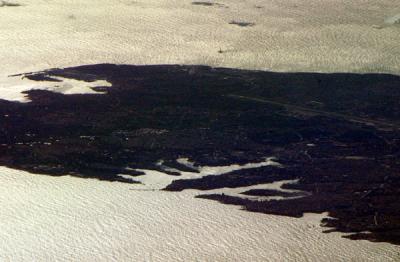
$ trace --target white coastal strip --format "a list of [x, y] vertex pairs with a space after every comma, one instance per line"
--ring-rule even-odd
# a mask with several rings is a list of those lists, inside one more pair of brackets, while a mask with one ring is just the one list
[[[135, 169], [136, 171], [140, 171], [144, 173], [144, 175], [138, 176], [135, 177], [135, 180], [140, 181], [146, 189], [157, 190], [162, 189], [171, 184], [174, 180], [191, 179], [195, 179], [200, 178], [211, 175], [219, 175], [229, 173], [235, 171], [249, 169], [258, 168], [266, 166], [271, 166], [282, 167], [279, 163], [275, 161], [273, 157], [267, 157], [264, 161], [256, 163], [250, 163], [242, 165], [235, 164], [224, 166], [197, 166], [186, 158], [177, 159], [177, 162], [184, 165], [196, 170], [198, 172], [192, 172], [182, 171], [177, 169], [164, 166], [162, 160], [157, 163], [158, 165], [163, 167], [165, 171], [170, 171], [176, 172], [180, 174], [180, 176], [172, 176], [160, 171], [145, 169]], [[131, 176], [124, 174], [119, 175], [125, 177], [131, 177]]]
[[[298, 183], [298, 179], [294, 179], [292, 180], [286, 180], [276, 181], [271, 183], [267, 183], [248, 186], [233, 188], [224, 188], [209, 190], [201, 190], [201, 194], [222, 194], [234, 197], [239, 197], [245, 199], [257, 201], [278, 200], [285, 200], [299, 198], [308, 195], [308, 192], [298, 190], [286, 189], [282, 188], [283, 185], [289, 184], [293, 184]], [[265, 189], [279, 191], [285, 193], [303, 193], [303, 195], [289, 197], [277, 196], [254, 196], [241, 194], [244, 192], [250, 190], [267, 190]]]
[[105, 93], [93, 90], [94, 87], [111, 87], [110, 83], [104, 80], [100, 80], [89, 82], [74, 79], [59, 77], [51, 77], [61, 82], [43, 81], [35, 81], [19, 76], [14, 76], [12, 77], [8, 77], [4, 79], [0, 79], [0, 99], [12, 101], [23, 102], [30, 102], [30, 100], [25, 92], [32, 90], [44, 90], [68, 95], [77, 94], [103, 94]]
[[[173, 176], [160, 171], [144, 169], [135, 169], [144, 173], [144, 175], [134, 177], [136, 181], [140, 181], [142, 184], [135, 186], [134, 190], [148, 190], [153, 191], [162, 189], [166, 187], [176, 180], [196, 179], [212, 175], [220, 175], [240, 170], [258, 168], [266, 166], [270, 166], [283, 167], [280, 163], [276, 162], [274, 157], [267, 157], [264, 161], [256, 163], [248, 163], [243, 165], [235, 164], [224, 166], [199, 166], [192, 162], [187, 158], [180, 158], [176, 160], [179, 163], [197, 171], [198, 172], [188, 172], [179, 170], [175, 168], [171, 168], [163, 164], [164, 160], [161, 160], [156, 164], [161, 167], [166, 171], [179, 173], [181, 176]], [[266, 189], [275, 190], [287, 193], [299, 193], [303, 192], [305, 196], [308, 193], [297, 190], [284, 189], [281, 187], [285, 184], [289, 184], [298, 183], [297, 179], [293, 180], [282, 180], [273, 182], [234, 188], [221, 188], [209, 190], [205, 190], [189, 189], [206, 194], [222, 194], [245, 199], [261, 201], [268, 200], [277, 200], [298, 198], [303, 196], [286, 197], [278, 196], [251, 196], [240, 194], [243, 192], [254, 189]], [[120, 176], [127, 178], [131, 178], [131, 176], [122, 174]]]

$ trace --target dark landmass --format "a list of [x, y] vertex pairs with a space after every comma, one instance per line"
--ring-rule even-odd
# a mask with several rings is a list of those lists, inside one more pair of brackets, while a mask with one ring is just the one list
[[213, 6], [222, 7], [229, 8], [227, 7], [223, 4], [213, 2], [199, 1], [196, 1], [192, 2], [192, 5], [209, 6]]
[[229, 22], [229, 24], [234, 25], [235, 25], [242, 27], [246, 27], [253, 26], [256, 24], [254, 23], [248, 22], [244, 22], [238, 21], [232, 20], [234, 21]]
[[[37, 90], [27, 92], [32, 102], [19, 103], [0, 100], [0, 165], [43, 174], [59, 176], [67, 174], [87, 178], [134, 183], [134, 176], [142, 174], [136, 168], [163, 170], [163, 165], [155, 164], [161, 159], [166, 166], [194, 171], [175, 162], [178, 157], [187, 157], [199, 165], [218, 165], [241, 164], [261, 161], [267, 156], [275, 156], [283, 168], [270, 166], [189, 180], [176, 180], [164, 190], [177, 191], [192, 188], [201, 190], [252, 185], [290, 179], [298, 179], [299, 183], [284, 185], [288, 189], [296, 189], [305, 192], [303, 197], [282, 200], [257, 201], [226, 195], [200, 195], [199, 197], [242, 206], [245, 210], [262, 213], [300, 217], [306, 212], [328, 212], [331, 218], [323, 220], [323, 225], [338, 231], [349, 233], [351, 239], [364, 239], [400, 244], [400, 101], [400, 77], [386, 74], [354, 74], [280, 73], [194, 66], [161, 65], [153, 66], [137, 66], [102, 64], [24, 74], [28, 79], [39, 81], [57, 81], [55, 77], [71, 78], [90, 82], [102, 79], [113, 84], [110, 88], [99, 87], [94, 89], [108, 92], [104, 95], [66, 95]], [[282, 196], [282, 192], [266, 190], [251, 190], [243, 194], [257, 196]], [[132, 174], [132, 179], [122, 178], [119, 173]], [[180, 175], [171, 171], [170, 175]]]
[[287, 198], [288, 197], [303, 197], [307, 195], [302, 192], [287, 192], [275, 190], [265, 189], [253, 189], [241, 193], [241, 194], [251, 196], [279, 196]]
[[14, 3], [6, 1], [0, 1], [0, 7], [17, 7], [21, 6], [20, 4], [16, 3]]
[[214, 3], [210, 2], [204, 2], [196, 1], [191, 3], [194, 5], [200, 5], [207, 6], [211, 6], [216, 5]]

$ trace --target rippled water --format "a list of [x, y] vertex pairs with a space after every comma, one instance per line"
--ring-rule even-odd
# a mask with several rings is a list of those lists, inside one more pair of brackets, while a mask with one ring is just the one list
[[52, 177], [36, 175], [1, 167], [0, 200], [2, 212], [0, 212], [0, 241], [3, 243], [0, 248], [0, 259], [15, 261], [52, 261], [56, 258], [60, 261], [181, 261], [334, 261], [342, 260], [363, 261], [395, 261], [399, 255], [397, 246], [386, 244], [344, 239], [337, 233], [323, 234], [319, 222], [324, 215], [308, 214], [300, 219], [245, 212], [233, 206], [224, 205], [211, 201], [194, 198], [198, 191], [188, 190], [179, 193], [132, 190], [143, 186], [95, 181], [69, 177]]

